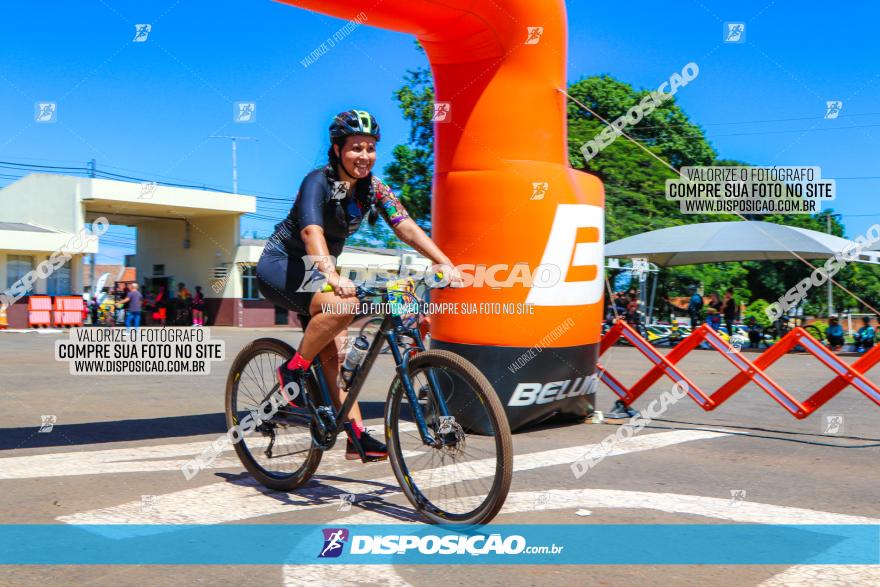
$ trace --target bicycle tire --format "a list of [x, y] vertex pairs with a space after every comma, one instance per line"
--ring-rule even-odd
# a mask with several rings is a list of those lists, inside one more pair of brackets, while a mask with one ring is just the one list
[[395, 377], [390, 388], [385, 411], [385, 429], [390, 463], [395, 476], [405, 495], [418, 513], [431, 523], [475, 525], [489, 523], [502, 508], [508, 494], [512, 478], [513, 453], [511, 433], [504, 409], [492, 386], [483, 374], [472, 364], [460, 356], [448, 351], [431, 350], [417, 353], [408, 364], [410, 375], [434, 367], [450, 371], [470, 386], [486, 409], [494, 434], [497, 455], [493, 482], [486, 498], [477, 508], [465, 514], [454, 514], [445, 511], [430, 502], [411, 475], [404, 459], [400, 443], [400, 433], [399, 429], [401, 401], [406, 396], [399, 375]]
[[[244, 467], [256, 480], [267, 488], [284, 491], [294, 489], [303, 485], [312, 477], [322, 458], [323, 451], [314, 446], [309, 438], [310, 450], [298, 469], [286, 475], [273, 474], [262, 467], [253, 456], [244, 440], [234, 443], [234, 449]], [[262, 353], [274, 353], [280, 355], [283, 360], [287, 360], [294, 355], [294, 349], [281, 340], [265, 338], [256, 340], [243, 348], [238, 354], [233, 362], [227, 379], [225, 409], [227, 430], [237, 424], [234, 406], [237, 406], [237, 391], [242, 372], [253, 358]], [[313, 377], [305, 377], [306, 391], [313, 402], [317, 402], [320, 395]]]

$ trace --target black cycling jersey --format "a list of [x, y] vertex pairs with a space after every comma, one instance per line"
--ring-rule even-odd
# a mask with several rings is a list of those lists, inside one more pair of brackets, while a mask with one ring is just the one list
[[346, 238], [357, 230], [366, 214], [373, 222], [380, 213], [392, 228], [409, 217], [405, 210], [388, 186], [372, 175], [357, 182], [351, 196], [339, 181], [333, 169], [328, 166], [311, 172], [304, 179], [288, 217], [277, 225], [262, 254], [256, 270], [257, 281], [262, 295], [275, 306], [289, 309], [308, 316], [311, 300], [315, 290], [306, 285], [314, 286], [313, 274], [308, 275], [305, 261], [306, 251], [300, 232], [306, 225], [322, 226], [330, 255], [338, 257], [342, 252]]
[[303, 180], [294, 203], [287, 217], [277, 225], [266, 246], [267, 251], [286, 254], [299, 257], [306, 254], [305, 245], [299, 232], [308, 225], [322, 226], [330, 255], [337, 257], [341, 254], [346, 238], [358, 230], [365, 216], [373, 215], [373, 223], [377, 214], [382, 214], [389, 226], [394, 227], [408, 217], [405, 210], [388, 186], [372, 175], [357, 181], [354, 190], [349, 194], [330, 166], [311, 171]]

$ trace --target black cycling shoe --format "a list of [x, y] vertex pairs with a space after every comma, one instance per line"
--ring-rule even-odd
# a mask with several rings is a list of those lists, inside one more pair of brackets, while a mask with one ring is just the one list
[[283, 397], [288, 401], [289, 405], [295, 408], [304, 408], [304, 403], [301, 397], [302, 390], [304, 390], [304, 371], [301, 369], [292, 369], [288, 368], [286, 363], [277, 368], [277, 374]]
[[[360, 433], [359, 441], [363, 450], [367, 461], [377, 461], [387, 459], [388, 453], [386, 445], [372, 437], [369, 431], [365, 430]], [[358, 460], [362, 457], [350, 437], [348, 438], [346, 446], [346, 460]]]

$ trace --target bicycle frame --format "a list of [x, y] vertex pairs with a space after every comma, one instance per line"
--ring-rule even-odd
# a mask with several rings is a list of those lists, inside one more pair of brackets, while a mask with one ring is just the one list
[[[426, 350], [418, 328], [408, 328], [404, 326], [401, 317], [390, 314], [386, 314], [377, 334], [373, 340], [364, 360], [353, 375], [347, 391], [348, 395], [340, 409], [336, 412], [329, 394], [329, 388], [319, 357], [313, 360], [312, 373], [318, 384], [321, 393], [323, 405], [329, 407], [333, 412], [336, 428], [333, 432], [334, 438], [343, 430], [350, 432], [350, 424], [345, 421], [346, 416], [356, 401], [367, 377], [385, 342], [389, 344], [396, 366], [396, 371], [399, 376], [412, 409], [421, 438], [426, 445], [436, 445], [437, 441], [430, 432], [408, 373], [408, 363], [412, 354]], [[448, 408], [442, 394], [432, 391], [438, 410], [442, 416], [449, 416]], [[322, 435], [328, 434], [328, 430], [315, 409], [311, 408], [314, 420]], [[415, 345], [401, 352], [399, 345], [401, 335], [413, 338]], [[439, 390], [434, 372], [430, 370], [428, 376], [432, 390]], [[357, 445], [354, 433], [349, 435]]]

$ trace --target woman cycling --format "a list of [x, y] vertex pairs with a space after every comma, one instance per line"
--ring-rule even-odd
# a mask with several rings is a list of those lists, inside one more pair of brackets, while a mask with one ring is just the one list
[[[442, 267], [442, 271], [454, 281], [461, 279], [450, 260], [410, 217], [388, 186], [370, 173], [376, 161], [376, 144], [380, 138], [380, 128], [374, 117], [365, 111], [349, 110], [334, 117], [329, 129], [328, 165], [311, 171], [303, 180], [292, 208], [287, 217], [275, 227], [257, 266], [257, 279], [261, 292], [271, 303], [311, 317], [295, 357], [278, 369], [279, 382], [286, 399], [295, 406], [303, 375], [315, 357], [319, 356], [334, 404], [339, 410], [347, 394], [336, 386], [339, 361], [335, 337], [346, 330], [354, 318], [358, 301], [355, 295], [355, 284], [337, 273], [334, 261], [342, 252], [346, 238], [356, 231], [365, 217], [373, 225], [380, 214], [400, 239]], [[355, 402], [347, 417], [368, 458], [373, 461], [387, 458], [387, 449], [383, 443], [371, 437], [364, 428], [359, 406]], [[351, 440], [347, 439], [346, 458], [352, 460], [361, 458]], [[324, 292], [311, 285], [316, 277], [330, 284], [332, 291]], [[303, 291], [308, 277], [310, 291]], [[323, 312], [321, 308], [333, 308], [333, 312]]]

